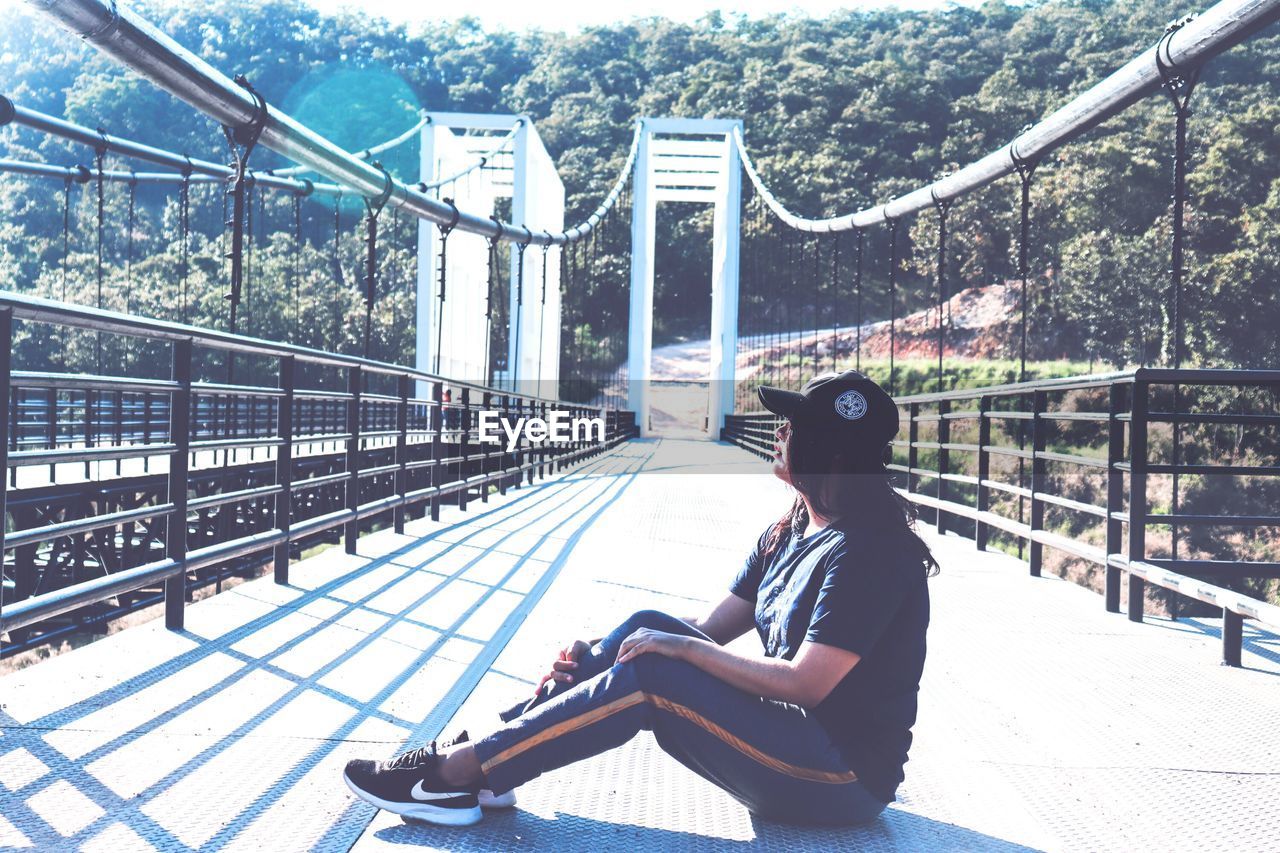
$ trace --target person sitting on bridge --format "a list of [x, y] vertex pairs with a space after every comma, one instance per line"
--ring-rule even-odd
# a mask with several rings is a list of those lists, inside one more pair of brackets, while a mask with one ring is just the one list
[[[503, 713], [504, 727], [472, 743], [464, 731], [448, 743], [412, 750], [388, 761], [353, 760], [346, 765], [345, 781], [359, 797], [383, 809], [435, 823], [466, 826], [481, 819], [481, 806], [514, 806], [514, 788], [548, 771], [622, 745], [642, 729], [652, 730], [661, 748], [765, 818], [812, 824], [854, 824], [873, 820], [895, 798], [911, 740], [929, 616], [927, 578], [938, 566], [914, 528], [914, 513], [893, 489], [883, 463], [885, 449], [898, 429], [898, 409], [888, 394], [861, 373], [850, 371], [816, 377], [800, 393], [762, 386], [758, 391], [765, 408], [787, 419], [777, 431], [773, 472], [798, 492], [792, 507], [763, 533], [725, 596], [700, 618], [680, 619], [650, 610], [636, 613], [599, 641], [576, 641], [562, 651], [530, 700]], [[763, 658], [724, 648], [754, 626], [764, 644]]]

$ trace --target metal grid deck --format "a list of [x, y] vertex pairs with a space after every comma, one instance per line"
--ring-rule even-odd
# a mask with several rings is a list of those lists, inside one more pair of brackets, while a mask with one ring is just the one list
[[462, 725], [479, 732], [492, 724], [491, 711], [526, 692], [549, 651], [646, 606], [687, 614], [720, 592], [759, 532], [787, 501], [783, 490], [744, 452], [714, 443], [635, 441], [583, 468], [462, 513], [361, 539], [359, 557], [330, 552], [296, 565], [288, 588], [264, 578], [190, 607], [186, 632], [146, 624], [0, 680], [0, 848], [336, 850], [418, 849], [487, 850], [980, 849], [1274, 849], [1280, 842], [1280, 743], [1280, 637], [1247, 636], [1243, 671], [1216, 666], [1212, 621], [1132, 623], [1104, 611], [1097, 596], [1068, 583], [1031, 579], [1012, 558], [976, 554], [967, 539], [931, 537], [944, 570], [932, 583], [934, 614], [916, 740], [899, 803], [866, 829], [818, 831], [755, 821], [737, 803], [664, 756], [646, 734], [614, 753], [545, 776], [520, 790], [521, 807], [463, 831], [406, 824], [352, 799], [339, 772], [349, 757], [382, 755]]

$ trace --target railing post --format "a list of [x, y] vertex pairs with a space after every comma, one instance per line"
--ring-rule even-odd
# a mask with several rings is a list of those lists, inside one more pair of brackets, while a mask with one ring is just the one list
[[[171, 394], [170, 411], [170, 440], [177, 448], [170, 458], [167, 482], [167, 498], [173, 506], [167, 519], [165, 548], [167, 558], [185, 564], [187, 545], [188, 472], [190, 453], [190, 410], [193, 342], [189, 337], [173, 341], [171, 378], [179, 385]], [[184, 564], [182, 570], [166, 578], [164, 589], [165, 626], [171, 630], [180, 630], [183, 626], [186, 595], [186, 572]]]
[[[1144, 561], [1147, 518], [1147, 418], [1149, 402], [1149, 383], [1135, 380], [1131, 408], [1130, 435], [1130, 473], [1128, 559], [1132, 562]], [[1132, 621], [1142, 622], [1144, 611], [1145, 580], [1135, 574], [1128, 573], [1128, 618]]]
[[[498, 489], [500, 495], [505, 495], [507, 490], [507, 476], [505, 472], [508, 467], [507, 455], [505, 449], [505, 441], [500, 434], [497, 457], [500, 475], [498, 479]], [[510, 412], [510, 395], [504, 394], [502, 398], [502, 412], [501, 416], [504, 420], [509, 422]]]
[[[152, 395], [149, 391], [143, 394], [143, 421], [142, 440], [143, 444], [149, 444], [151, 441], [152, 413]], [[143, 472], [148, 474], [150, 457], [143, 457]]]
[[[553, 443], [549, 441], [547, 445], [549, 456], [547, 466], [547, 471], [549, 475], [554, 475], [564, 467], [563, 455], [567, 452], [566, 449], [567, 444]], [[570, 425], [574, 416], [570, 412]], [[554, 408], [550, 411], [557, 411]]]
[[[1033, 451], [1031, 485], [1030, 529], [1033, 534], [1042, 530], [1044, 526], [1044, 503], [1039, 496], [1045, 490], [1046, 464], [1042, 456], [1046, 448], [1047, 438], [1047, 421], [1042, 417], [1047, 408], [1047, 395], [1045, 391], [1036, 391], [1033, 395], [1032, 441]], [[1041, 575], [1043, 555], [1043, 545], [1033, 539], [1029, 543], [1029, 566], [1031, 575], [1037, 577]]]
[[[523, 454], [524, 458], [521, 464], [528, 464], [532, 462], [532, 458], [536, 452], [531, 441], [521, 449], [527, 451]], [[538, 475], [538, 469], [531, 464], [527, 471], [527, 484], [532, 485]], [[527, 404], [528, 408], [526, 416], [525, 414], [526, 419], [534, 417], [539, 409], [537, 403], [531, 400]], [[522, 429], [522, 446], [524, 443]]]
[[918, 426], [919, 404], [912, 401], [909, 405], [908, 453], [907, 458], [906, 487], [906, 492], [913, 492], [913, 473], [918, 466]]
[[[121, 448], [124, 444], [124, 392], [116, 392], [112, 397], [115, 416], [113, 420], [114, 429], [113, 438], [113, 445]], [[117, 476], [121, 475], [124, 461], [117, 458], [115, 467]]]
[[[362, 371], [358, 365], [349, 368], [348, 379], [348, 399], [346, 431], [349, 437], [346, 447], [346, 509], [353, 512], [358, 510], [360, 503], [360, 450]], [[359, 518], [353, 518], [344, 525], [344, 537], [345, 553], [356, 554], [359, 531]]]
[[[556, 444], [550, 443], [550, 436], [548, 433], [548, 441], [543, 444], [543, 454], [540, 459], [544, 461], [541, 467], [541, 478], [546, 479], [551, 474], [556, 473]], [[549, 415], [553, 413], [549, 403], [543, 403], [543, 420], [547, 420]], [[548, 422], [548, 429], [550, 429], [549, 420]]]
[[[489, 463], [491, 452], [486, 446], [483, 452], [481, 463], [481, 473], [486, 479], [482, 481], [480, 497], [482, 503], [487, 503], [489, 494], [489, 484], [487, 478], [489, 471]], [[488, 391], [484, 391], [482, 398], [482, 411], [492, 411], [492, 393]]]
[[[445, 421], [443, 407], [443, 382], [437, 381], [432, 385], [432, 402], [431, 415], [432, 433], [430, 449], [432, 464], [429, 469], [429, 485], [436, 488], [442, 485], [443, 479], [440, 468], [440, 461], [443, 457], [442, 448], [442, 432]], [[439, 521], [441, 500], [438, 494], [433, 494], [429, 501], [430, 517], [432, 521]]]
[[[4, 562], [4, 542], [7, 523], [7, 492], [9, 480], [9, 473], [7, 464], [10, 436], [10, 424], [12, 412], [16, 407], [12, 389], [11, 373], [12, 363], [12, 333], [13, 325], [12, 308], [0, 308], [0, 399], [4, 402], [6, 411], [0, 418], [0, 568]], [[0, 614], [3, 613], [4, 586], [0, 585]]]
[[[538, 467], [538, 476], [547, 480], [547, 475], [556, 473], [556, 448], [550, 439], [550, 433], [548, 432], [547, 441], [543, 442], [538, 458], [541, 463]], [[543, 403], [543, 420], [547, 422], [549, 431], [551, 423], [547, 419], [551, 409], [548, 403]]]
[[[84, 393], [83, 425], [84, 431], [84, 446], [87, 451], [96, 446], [93, 441], [94, 431], [94, 392], [87, 389]], [[86, 459], [84, 466], [86, 481], [91, 477], [92, 463]]]
[[[19, 410], [21, 393], [12, 388], [11, 379], [6, 376], [11, 368], [11, 359], [9, 365], [5, 370], [6, 378], [1, 381], [9, 382], [10, 395], [6, 402], [8, 406], [8, 417], [6, 426], [8, 431], [9, 440], [13, 442], [16, 449], [18, 443], [21, 439], [21, 433], [19, 427]], [[0, 468], [0, 476], [4, 476], [9, 479], [12, 484], [16, 489], [16, 471], [10, 472]], [[12, 329], [12, 319], [6, 321], [8, 328]], [[6, 358], [11, 358], [11, 349], [8, 349]], [[26, 399], [31, 399], [29, 394]]]
[[[1125, 426], [1120, 417], [1127, 407], [1127, 385], [1115, 381], [1109, 388], [1107, 500], [1106, 543], [1105, 551], [1108, 558], [1121, 555], [1124, 527], [1121, 517], [1124, 507], [1124, 473], [1119, 466], [1124, 462], [1125, 438]], [[1108, 612], [1118, 613], [1120, 609], [1121, 569], [1108, 563], [1105, 568], [1105, 585], [1104, 589], [1105, 607]]]
[[292, 515], [292, 489], [293, 412], [296, 381], [296, 364], [294, 356], [285, 356], [280, 358], [279, 373], [279, 386], [283, 392], [278, 402], [277, 421], [277, 433], [282, 442], [277, 451], [276, 466], [276, 483], [281, 488], [275, 503], [275, 525], [285, 536], [284, 540], [276, 546], [274, 556], [274, 579], [276, 583], [287, 584], [288, 580], [291, 543], [289, 537]]
[[[461, 391], [460, 402], [461, 408], [458, 414], [458, 426], [460, 430], [458, 437], [459, 474], [459, 478], [464, 484], [468, 478], [468, 435], [470, 427], [470, 389], [464, 387]], [[465, 484], [458, 492], [458, 506], [460, 511], [465, 511], [467, 504], [467, 488]]]
[[397, 431], [396, 458], [397, 467], [394, 479], [396, 494], [401, 502], [393, 511], [393, 526], [395, 534], [403, 534], [405, 529], [406, 509], [404, 502], [407, 491], [408, 435], [408, 417], [411, 380], [409, 374], [403, 374], [398, 377], [398, 392], [399, 402], [397, 407], [396, 426]]
[[1238, 667], [1242, 666], [1243, 617], [1238, 613], [1224, 607], [1223, 612], [1222, 639], [1222, 657], [1224, 665]]
[[[939, 444], [938, 455], [938, 467], [936, 485], [936, 494], [939, 501], [947, 500], [948, 492], [945, 477], [949, 472], [949, 450], [942, 446], [950, 441], [950, 423], [947, 417], [950, 411], [950, 400], [938, 400], [938, 412], [939, 418], [937, 430], [937, 440]], [[939, 534], [945, 533], [947, 522], [947, 516], [940, 508], [937, 514], [937, 525]]]
[[[990, 511], [990, 492], [986, 484], [990, 477], [990, 454], [988, 448], [991, 443], [991, 426], [989, 414], [991, 410], [991, 396], [984, 395], [979, 398], [979, 423], [976, 501], [976, 508], [979, 513]], [[977, 550], [986, 550], [989, 537], [989, 525], [978, 519], [975, 523], [975, 542]]]
[[[57, 449], [58, 443], [57, 429], [58, 419], [58, 389], [50, 388], [48, 393], [49, 397], [48, 404], [48, 420], [46, 426], [46, 432], [47, 448], [51, 450]], [[51, 463], [49, 467], [50, 482], [56, 482], [56, 464]]]

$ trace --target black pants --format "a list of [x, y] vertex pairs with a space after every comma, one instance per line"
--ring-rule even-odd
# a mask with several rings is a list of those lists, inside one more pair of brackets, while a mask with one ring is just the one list
[[641, 627], [707, 639], [681, 620], [655, 611], [641, 611], [630, 617], [579, 660], [575, 684], [559, 684], [533, 702], [519, 704], [501, 715], [507, 725], [473, 744], [490, 789], [500, 794], [544, 773], [626, 743], [642, 728], [652, 731], [662, 749], [695, 772], [727, 791], [754, 813], [769, 818], [801, 823], [854, 824], [872, 820], [886, 807], [859, 783], [822, 725], [800, 707], [751, 695], [685, 662], [650, 653], [616, 666], [617, 650], [625, 638]]

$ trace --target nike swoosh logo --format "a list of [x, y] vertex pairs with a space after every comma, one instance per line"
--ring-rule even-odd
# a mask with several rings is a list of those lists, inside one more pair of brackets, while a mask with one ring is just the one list
[[466, 792], [439, 792], [429, 791], [424, 788], [421, 780], [411, 789], [410, 794], [415, 800], [424, 801], [443, 800], [466, 796]]

